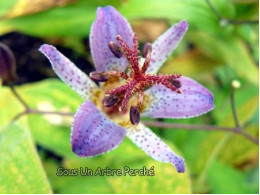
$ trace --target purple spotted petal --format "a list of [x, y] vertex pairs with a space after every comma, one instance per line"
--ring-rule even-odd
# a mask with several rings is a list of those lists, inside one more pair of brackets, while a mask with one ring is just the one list
[[149, 66], [147, 70], [147, 74], [148, 73], [154, 74], [157, 73], [160, 68], [166, 60], [168, 57], [178, 45], [181, 40], [185, 34], [188, 28], [188, 23], [184, 20], [183, 20], [170, 28], [155, 41], [152, 45], [152, 52], [151, 61]]
[[109, 119], [97, 108], [91, 100], [88, 100], [80, 106], [77, 112], [74, 117], [74, 121], [72, 126], [71, 139], [71, 143], [73, 152], [79, 156], [86, 157], [90, 157], [98, 155], [107, 152], [116, 148], [123, 140], [126, 134], [126, 130]]
[[139, 147], [150, 156], [156, 160], [160, 161], [161, 162], [165, 162], [172, 163], [175, 167], [176, 170], [180, 173], [184, 173], [185, 171], [185, 166], [184, 159], [175, 154], [169, 147], [148, 128], [141, 123], [137, 126], [133, 126], [133, 128], [128, 129], [127, 134], [130, 139]]
[[142, 114], [149, 117], [156, 118], [188, 118], [197, 116], [205, 113], [211, 111], [214, 107], [214, 97], [212, 93], [204, 87], [195, 81], [191, 79], [183, 76], [180, 80], [182, 85], [181, 89], [183, 94], [179, 94], [170, 90], [162, 85], [157, 85], [152, 87], [145, 92], [151, 98], [151, 102], [147, 107]]
[[52, 65], [52, 67], [56, 74], [68, 85], [76, 92], [82, 97], [85, 99], [89, 99], [92, 92], [95, 88], [97, 88], [96, 84], [85, 74], [79, 69], [67, 58], [62, 54], [54, 47], [51, 45], [44, 44], [38, 49], [48, 58]]
[[97, 11], [97, 17], [91, 29], [90, 42], [91, 51], [92, 55], [95, 65], [97, 71], [99, 72], [111, 70], [124, 71], [128, 64], [125, 57], [118, 58], [114, 56], [110, 49], [108, 45], [110, 41], [114, 41], [115, 43], [119, 45], [117, 40], [115, 36], [120, 35], [125, 42], [132, 48], [133, 43], [132, 34], [133, 33], [131, 27], [127, 21], [116, 9], [111, 6], [108, 6], [103, 8], [99, 7]]

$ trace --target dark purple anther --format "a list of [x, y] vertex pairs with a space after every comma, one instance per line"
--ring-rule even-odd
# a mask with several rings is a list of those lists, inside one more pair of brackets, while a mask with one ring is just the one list
[[112, 53], [113, 53], [115, 57], [119, 58], [123, 56], [123, 51], [122, 53], [121, 49], [115, 42], [111, 41], [108, 45]]
[[17, 77], [15, 71], [16, 73], [16, 63], [14, 55], [12, 51], [5, 45], [1, 43], [0, 44], [0, 78], [2, 79], [3, 83], [3, 85], [9, 85], [13, 82], [16, 81]]
[[171, 83], [177, 88], [181, 88], [182, 86], [181, 81], [179, 80], [172, 80]]
[[113, 95], [108, 95], [110, 96], [105, 96], [102, 102], [105, 107], [111, 107], [112, 106], [116, 103], [117, 103], [119, 99], [117, 99], [119, 98]]
[[109, 76], [104, 74], [103, 72], [92, 72], [90, 73], [90, 77], [93, 81], [100, 82], [104, 82], [108, 81]]
[[130, 120], [133, 125], [135, 125], [139, 124], [140, 120], [140, 113], [137, 107], [135, 106], [131, 106], [130, 111]]
[[146, 43], [143, 47], [142, 51], [142, 55], [145, 59], [149, 50], [151, 53], [152, 49], [152, 45], [150, 43]]

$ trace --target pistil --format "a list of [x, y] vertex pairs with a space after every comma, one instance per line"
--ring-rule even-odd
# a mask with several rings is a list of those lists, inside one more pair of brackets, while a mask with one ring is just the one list
[[140, 121], [140, 112], [142, 107], [144, 95], [144, 89], [153, 85], [161, 84], [175, 92], [181, 94], [181, 90], [179, 88], [181, 87], [181, 83], [179, 79], [182, 75], [178, 74], [166, 75], [151, 75], [146, 73], [150, 63], [152, 55], [152, 45], [149, 43], [145, 44], [141, 55], [145, 58], [144, 64], [141, 66], [139, 63], [139, 52], [138, 47], [137, 34], [133, 32], [133, 48], [130, 48], [124, 41], [121, 36], [117, 35], [116, 38], [119, 42], [120, 46], [113, 42], [109, 42], [108, 46], [115, 57], [119, 58], [124, 55], [129, 63], [130, 69], [130, 76], [123, 72], [112, 71], [102, 72], [93, 72], [90, 74], [90, 78], [95, 81], [100, 82], [104, 82], [108, 81], [112, 77], [119, 77], [127, 81], [126, 83], [120, 86], [106, 92], [106, 94], [102, 102], [105, 107], [112, 107], [116, 105], [121, 112], [125, 113], [127, 110], [127, 105], [131, 97], [138, 93], [137, 100], [137, 106], [130, 106], [130, 120], [133, 125], [137, 125]]

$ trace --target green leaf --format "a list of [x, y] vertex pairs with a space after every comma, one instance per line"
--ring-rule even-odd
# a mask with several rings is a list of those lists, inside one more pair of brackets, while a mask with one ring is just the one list
[[[80, 167], [92, 169], [95, 172], [99, 166], [104, 170], [107, 166], [111, 169], [123, 169], [127, 166], [133, 169], [143, 169], [144, 166], [149, 169], [154, 165], [155, 176], [101, 176], [56, 176], [57, 170], [53, 166], [52, 172], [49, 173], [50, 180], [53, 181], [52, 185], [55, 191], [59, 193], [118, 193], [178, 193], [176, 194], [185, 193], [190, 193], [190, 182], [188, 170], [183, 174], [178, 174], [171, 164], [159, 162], [154, 160], [148, 156], [141, 150], [134, 145], [130, 140], [126, 139], [118, 148], [108, 153], [92, 158], [75, 158], [65, 159], [63, 163], [63, 168], [80, 170]], [[176, 148], [169, 144], [172, 149], [176, 152]]]
[[[94, 19], [96, 6], [93, 6], [93, 2], [92, 4], [91, 1], [87, 1], [87, 5], [83, 3], [79, 3], [72, 5], [51, 9], [47, 11], [31, 15], [10, 19], [3, 20], [0, 22], [0, 26], [28, 34], [39, 36], [55, 36], [60, 35], [58, 36], [74, 35], [83, 36], [88, 34], [91, 24]], [[34, 27], [37, 26], [37, 28]]]
[[188, 76], [195, 78], [196, 77], [200, 78], [202, 74], [206, 74], [208, 75], [210, 71], [213, 71], [219, 64], [217, 61], [210, 58], [198, 50], [193, 50], [193, 51], [182, 54], [175, 58], [175, 57], [169, 59], [163, 66], [160, 70], [160, 73], [167, 74], [174, 74], [179, 73], [183, 75]]
[[[254, 144], [250, 141], [246, 141], [244, 137], [240, 136], [234, 136], [229, 139], [225, 146], [225, 150], [222, 150], [219, 157], [223, 163], [224, 162], [237, 166], [242, 166], [247, 163], [247, 168], [254, 166], [259, 163], [258, 162], [258, 157], [259, 149], [258, 145]], [[250, 125], [245, 127], [245, 131], [256, 137], [258, 137], [258, 129], [259, 129], [258, 125]]]
[[[50, 79], [46, 80], [32, 84], [25, 85], [19, 88], [18, 87], [18, 92], [22, 95], [31, 108], [35, 108], [40, 110], [53, 111], [57, 111], [69, 113], [75, 113], [77, 109], [84, 100], [80, 97], [65, 84], [61, 81], [56, 79]], [[29, 127], [32, 133], [34, 139], [43, 147], [47, 148], [57, 154], [63, 156], [75, 156], [75, 154], [71, 152], [70, 139], [70, 133], [71, 125], [73, 117], [71, 116], [48, 115], [30, 114], [28, 118]]]
[[[259, 192], [259, 166], [258, 166], [254, 169], [249, 171], [245, 171], [244, 175], [246, 179], [246, 186], [247, 184], [248, 193], [253, 194], [258, 194]], [[259, 164], [258, 162], [257, 164]]]
[[[207, 164], [211, 162], [210, 158], [215, 159], [222, 152], [222, 148], [225, 147], [228, 142], [232, 136], [240, 136], [240, 135], [228, 133], [226, 132], [210, 132], [206, 139], [202, 141], [200, 145], [200, 149], [198, 152], [198, 160], [195, 162], [196, 166], [195, 165], [193, 171], [197, 173], [201, 173], [201, 170], [206, 168]], [[237, 107], [237, 111], [238, 117], [240, 120], [242, 126], [251, 118], [258, 104], [258, 96], [253, 96], [255, 97], [250, 98], [247, 102]], [[234, 123], [234, 120], [231, 112], [228, 113], [230, 114], [226, 116], [223, 120], [219, 121], [218, 125], [221, 126], [228, 126], [233, 127]], [[242, 138], [242, 143], [239, 143], [240, 145], [247, 147], [247, 144], [243, 145], [244, 142], [249, 142], [246, 138]], [[250, 147], [255, 147], [252, 142]], [[234, 144], [233, 147], [235, 147]], [[237, 150], [232, 150], [235, 151]]]
[[[30, 108], [38, 109], [48, 111], [55, 111], [75, 113], [79, 106], [84, 100], [80, 97], [65, 84], [56, 78], [42, 81], [15, 87], [17, 91], [28, 104]], [[42, 146], [61, 156], [76, 156], [71, 150], [70, 141], [70, 130], [73, 117], [71, 116], [47, 115], [35, 114], [25, 115], [21, 117], [27, 120], [25, 124], [30, 130], [35, 141]], [[2, 127], [10, 122], [13, 117], [23, 111], [23, 108], [10, 91], [10, 89], [5, 87], [0, 87], [0, 106], [2, 110], [0, 120], [0, 127]]]
[[220, 61], [225, 65], [232, 67], [237, 73], [239, 76], [247, 78], [248, 80], [258, 86], [258, 77], [259, 71], [256, 65], [253, 61], [248, 50], [241, 40], [235, 37], [218, 37], [207, 34], [203, 32], [194, 33], [189, 38], [201, 48], [206, 54], [215, 59]]
[[[89, 34], [90, 27], [95, 18], [96, 10], [97, 6], [104, 6], [108, 4], [108, 2], [103, 0], [101, 1], [89, 1], [79, 0], [78, 2], [67, 6], [54, 8], [47, 11], [11, 19], [0, 20], [1, 33], [11, 31], [19, 31], [36, 36], [48, 37], [57, 36], [85, 36]], [[179, 20], [186, 19], [193, 28], [198, 28], [213, 33], [219, 32], [224, 33], [230, 31], [230, 27], [222, 27], [220, 26], [217, 18], [204, 0], [191, 1], [189, 0], [166, 0], [162, 3], [158, 0], [152, 0], [148, 3], [145, 1], [131, 0], [124, 2], [122, 6], [120, 0], [109, 1], [109, 4], [118, 7], [124, 16], [130, 19], [139, 18], [165, 18], [171, 20]], [[220, 9], [223, 14], [229, 17], [233, 17], [234, 11], [232, 4], [228, 1], [216, 0], [216, 9]]]
[[3, 129], [0, 133], [0, 157], [1, 161], [0, 174], [0, 193], [12, 193], [16, 194], [39, 193], [51, 193], [51, 190], [45, 174], [34, 146], [29, 133], [26, 129], [14, 124], [11, 124]]
[[22, 105], [17, 101], [11, 92], [11, 90], [7, 87], [0, 87], [0, 106], [1, 110], [0, 125], [0, 131], [2, 130], [4, 126], [8, 124], [12, 119], [14, 117], [18, 114], [18, 113], [23, 111]]
[[246, 184], [242, 173], [228, 166], [217, 161], [214, 161], [210, 167], [209, 171], [207, 175], [208, 181], [213, 193], [220, 194], [246, 194], [248, 191], [246, 187]]
[[0, 1], [0, 18], [5, 12], [6, 14], [7, 10], [9, 10], [14, 4], [17, 0], [9, 0], [7, 1]]
[[235, 8], [236, 10], [236, 14], [237, 18], [241, 19], [242, 20], [258, 20], [259, 16], [259, 1], [248, 1], [242, 0], [244, 1], [239, 0], [241, 1], [236, 2]]
[[[229, 27], [220, 27], [217, 17], [214, 14], [205, 0], [198, 0], [194, 1], [188, 0], [164, 0], [163, 3], [159, 0], [150, 0], [148, 4], [147, 1], [134, 0], [130, 0], [125, 2], [120, 9], [120, 12], [129, 19], [144, 18], [165, 18], [171, 20], [181, 20], [186, 19], [190, 25], [192, 29], [197, 28], [213, 33], [220, 32], [222, 33], [229, 29]], [[215, 0], [216, 4], [216, 9], [225, 10], [225, 14], [231, 17], [234, 15], [234, 10], [231, 3], [229, 1], [221, 0]]]
[[[7, 31], [19, 31], [28, 34], [36, 36], [48, 37], [59, 36], [78, 36], [83, 37], [89, 34], [90, 29], [91, 25], [95, 18], [97, 6], [104, 6], [109, 3], [105, 1], [92, 1], [78, 0], [77, 3], [71, 4], [66, 6], [53, 8], [46, 11], [34, 14], [18, 17], [17, 18], [1, 20], [0, 25], [1, 28], [0, 33], [4, 33]], [[119, 0], [110, 1], [110, 5], [119, 4]]]

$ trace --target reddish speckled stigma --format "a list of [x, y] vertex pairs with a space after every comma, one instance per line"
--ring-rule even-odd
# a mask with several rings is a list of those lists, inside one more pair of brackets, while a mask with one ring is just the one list
[[137, 34], [133, 32], [133, 48], [130, 48], [121, 37], [120, 35], [117, 35], [116, 38], [121, 46], [112, 41], [108, 45], [108, 46], [115, 57], [120, 58], [124, 56], [127, 60], [129, 64], [130, 73], [128, 74], [124, 72], [113, 71], [101, 72], [93, 72], [90, 74], [90, 78], [95, 81], [100, 82], [104, 82], [108, 81], [112, 77], [119, 77], [125, 80], [125, 84], [122, 85], [106, 92], [106, 94], [102, 102], [105, 107], [112, 107], [119, 104], [119, 110], [124, 113], [127, 111], [127, 105], [131, 97], [138, 93], [137, 98], [137, 105], [131, 106], [130, 111], [130, 120], [133, 125], [137, 125], [140, 121], [140, 113], [143, 102], [144, 96], [144, 90], [152, 85], [161, 84], [170, 89], [174, 92], [181, 94], [182, 93], [180, 89], [181, 85], [180, 81], [175, 79], [181, 78], [183, 76], [179, 74], [165, 75], [155, 75], [147, 74], [146, 71], [149, 65], [151, 58], [152, 47], [150, 43], [146, 43], [143, 48], [142, 55], [145, 59], [142, 65], [140, 60], [138, 46]]

